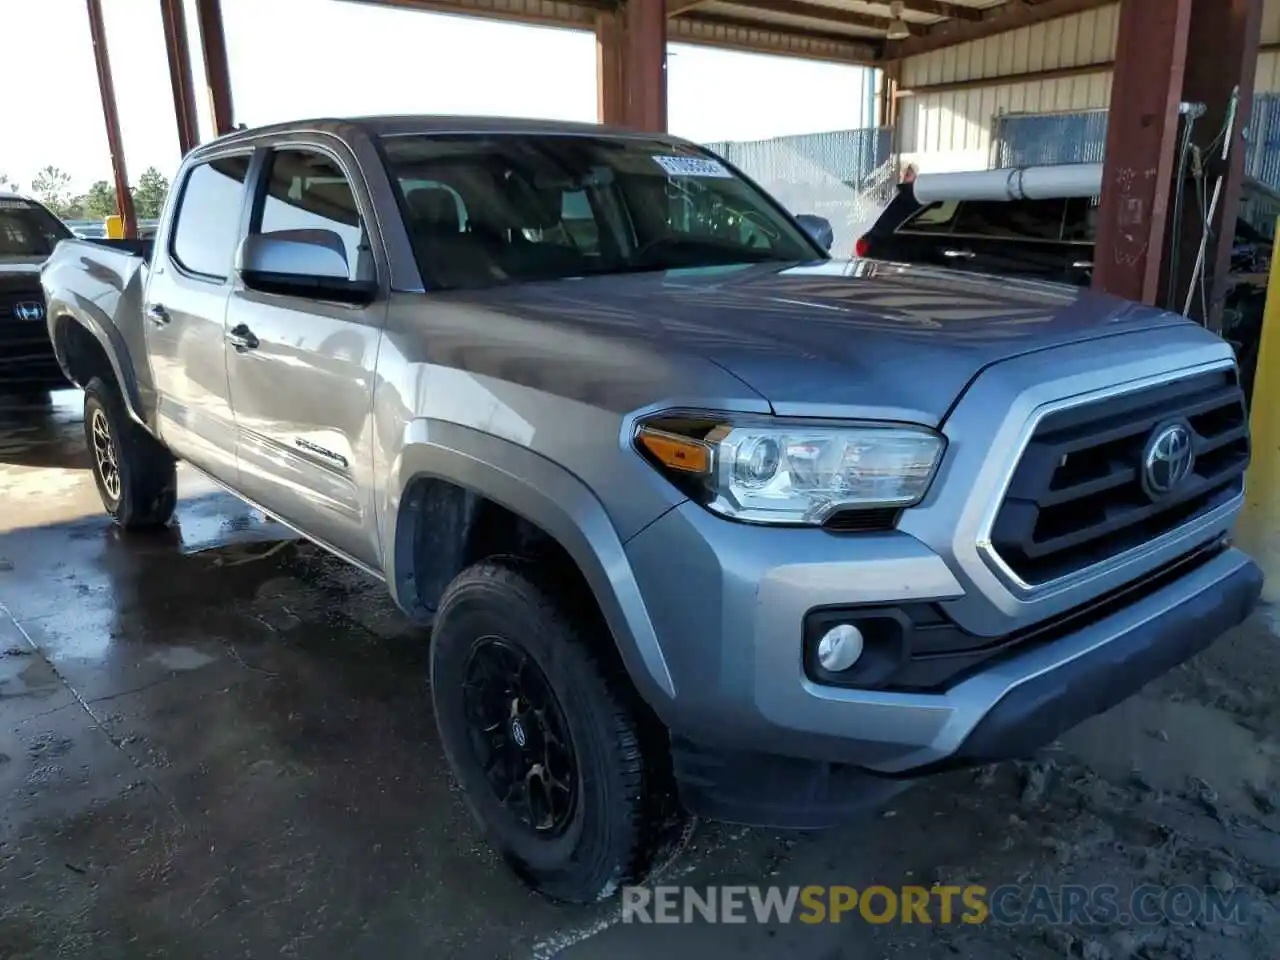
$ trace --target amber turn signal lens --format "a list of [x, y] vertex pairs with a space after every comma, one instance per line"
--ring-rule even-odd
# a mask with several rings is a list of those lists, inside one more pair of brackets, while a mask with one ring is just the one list
[[639, 430], [637, 439], [640, 445], [661, 464], [670, 469], [686, 473], [709, 474], [711, 470], [711, 449], [704, 443], [648, 427], [643, 427]]

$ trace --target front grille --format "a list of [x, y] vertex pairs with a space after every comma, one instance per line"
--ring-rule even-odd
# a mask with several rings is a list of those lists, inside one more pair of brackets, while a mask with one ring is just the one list
[[45, 302], [43, 294], [37, 286], [33, 289], [9, 290], [0, 291], [0, 382], [46, 382], [58, 375], [59, 370], [50, 341], [45, 320], [19, 320], [13, 311], [19, 302]]
[[[1021, 580], [1032, 585], [1051, 581], [1112, 558], [1183, 525], [1230, 501], [1241, 492], [1250, 452], [1244, 398], [1234, 369], [1217, 371], [1053, 413], [1041, 420], [1017, 467], [992, 529], [992, 548]], [[1144, 451], [1157, 428], [1181, 420], [1190, 426], [1195, 463], [1190, 475], [1165, 496], [1148, 495], [1142, 480]]]

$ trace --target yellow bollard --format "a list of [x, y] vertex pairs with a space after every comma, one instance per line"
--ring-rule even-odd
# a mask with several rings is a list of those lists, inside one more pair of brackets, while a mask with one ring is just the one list
[[122, 239], [124, 235], [123, 219], [118, 215], [110, 215], [104, 220], [106, 235], [107, 239]]
[[1236, 527], [1235, 537], [1241, 546], [1254, 556], [1266, 575], [1264, 599], [1274, 602], [1280, 597], [1280, 254], [1272, 258], [1251, 402], [1250, 425], [1252, 440], [1252, 460], [1246, 476], [1246, 501], [1244, 511]]

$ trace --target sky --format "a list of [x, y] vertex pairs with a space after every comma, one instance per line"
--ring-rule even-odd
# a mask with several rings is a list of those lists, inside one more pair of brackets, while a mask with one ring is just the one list
[[[223, 0], [235, 116], [249, 126], [310, 116], [394, 113], [507, 115], [594, 122], [596, 118], [595, 39], [590, 33], [386, 8], [337, 0]], [[0, 0], [0, 23], [7, 40], [0, 56], [0, 172], [28, 188], [35, 171], [50, 163], [70, 173], [75, 191], [112, 176], [84, 0]], [[670, 132], [698, 141], [741, 140], [858, 127], [864, 118], [859, 68], [672, 44], [668, 64]], [[170, 177], [180, 161], [158, 0], [101, 0], [130, 180], [152, 165]], [[203, 137], [210, 136], [209, 112], [193, 0], [184, 0]]]

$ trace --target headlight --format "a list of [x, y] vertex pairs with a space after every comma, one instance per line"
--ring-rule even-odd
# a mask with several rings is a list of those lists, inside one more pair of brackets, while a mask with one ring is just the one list
[[850, 510], [900, 508], [918, 503], [927, 491], [945, 445], [941, 435], [920, 427], [889, 425], [839, 425], [761, 420], [730, 423], [683, 416], [664, 416], [643, 422], [636, 435], [637, 445], [649, 459], [715, 513], [750, 522], [820, 525], [834, 514]]

